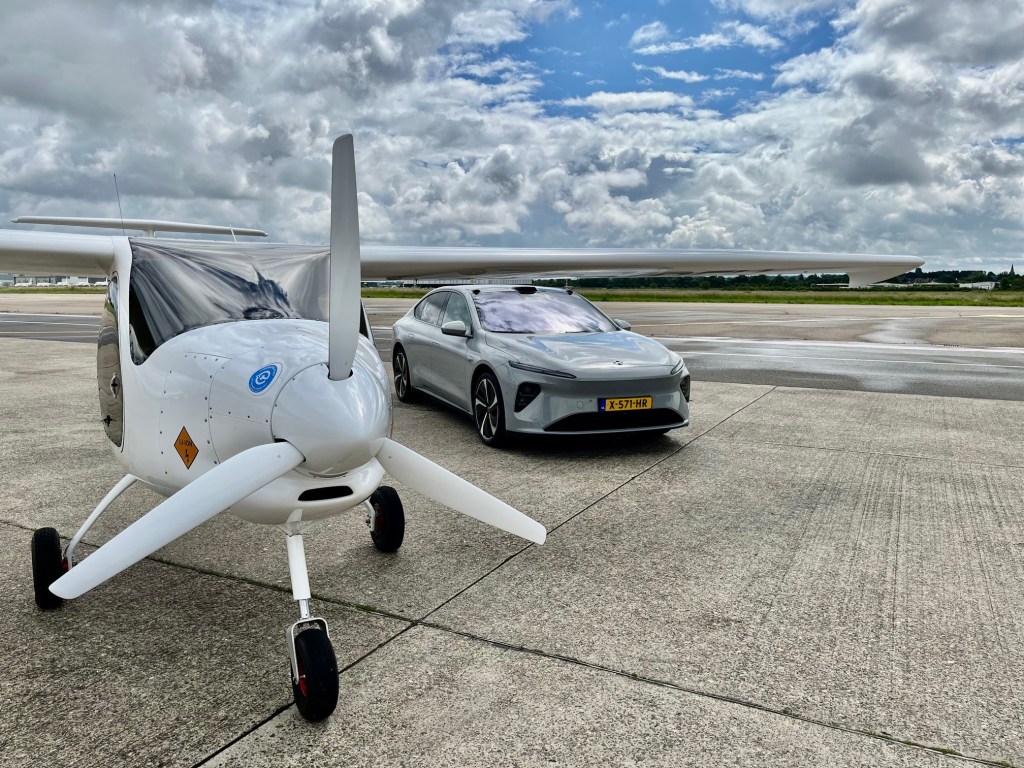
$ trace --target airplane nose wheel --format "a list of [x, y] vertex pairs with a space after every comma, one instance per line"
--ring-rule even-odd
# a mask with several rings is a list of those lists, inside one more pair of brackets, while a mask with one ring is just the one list
[[309, 609], [310, 591], [304, 551], [303, 537], [301, 533], [290, 533], [286, 538], [293, 597], [298, 602], [299, 618], [286, 632], [291, 658], [291, 678], [293, 694], [298, 711], [306, 721], [316, 722], [323, 720], [332, 714], [337, 704], [339, 689], [337, 661], [329, 636], [326, 619], [312, 616]]
[[339, 692], [339, 681], [336, 657], [327, 632], [320, 627], [305, 629], [294, 638], [295, 661], [298, 680], [293, 674], [292, 687], [296, 705], [303, 718], [311, 722], [322, 721], [332, 714], [336, 706]]
[[55, 610], [63, 604], [63, 599], [49, 591], [50, 585], [66, 572], [67, 566], [63, 555], [59, 533], [53, 528], [42, 528], [35, 531], [32, 538], [31, 551], [35, 602], [41, 610]]
[[404, 508], [398, 493], [393, 487], [381, 485], [367, 500], [367, 522], [375, 548], [382, 552], [396, 552], [401, 546], [404, 539], [405, 523]]

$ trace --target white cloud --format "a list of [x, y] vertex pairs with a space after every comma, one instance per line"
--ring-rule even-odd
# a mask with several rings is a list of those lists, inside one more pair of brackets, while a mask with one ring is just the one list
[[667, 28], [664, 23], [660, 21], [656, 21], [642, 26], [635, 30], [630, 39], [629, 44], [630, 48], [636, 48], [661, 42], [669, 38], [669, 33]]
[[669, 39], [668, 31], [660, 21], [640, 28], [634, 34], [630, 42], [634, 52], [639, 55], [657, 55], [677, 53], [689, 50], [709, 50], [726, 47], [747, 46], [760, 50], [776, 50], [783, 47], [783, 41], [771, 33], [768, 28], [737, 21], [729, 21], [718, 24], [713, 32], [678, 40]]
[[732, 69], [723, 69], [719, 68], [715, 70], [716, 72], [715, 79], [737, 79], [759, 81], [763, 80], [765, 77], [764, 73]]
[[663, 79], [675, 80], [688, 83], [694, 83], [706, 80], [707, 76], [697, 72], [683, 71], [674, 71], [658, 66], [648, 66], [633, 64], [635, 71], [648, 71], [653, 72]]
[[669, 92], [650, 91], [615, 93], [599, 91], [582, 98], [573, 98], [562, 101], [566, 106], [591, 108], [608, 113], [615, 113], [641, 111], [660, 111], [692, 107], [693, 103], [689, 97]]
[[826, 11], [831, 10], [841, 3], [836, 0], [712, 0], [714, 5], [726, 11], [740, 11], [754, 18], [767, 19], [775, 21], [783, 19], [796, 18], [813, 11]]

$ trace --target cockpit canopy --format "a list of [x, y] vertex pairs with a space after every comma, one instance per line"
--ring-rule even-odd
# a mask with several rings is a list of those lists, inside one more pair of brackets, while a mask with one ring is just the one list
[[131, 355], [135, 364], [141, 364], [164, 342], [190, 330], [216, 324], [244, 320], [296, 318], [327, 321], [329, 313], [329, 251], [320, 246], [211, 242], [178, 243], [159, 240], [132, 238], [131, 243], [133, 257], [129, 291], [129, 312]]

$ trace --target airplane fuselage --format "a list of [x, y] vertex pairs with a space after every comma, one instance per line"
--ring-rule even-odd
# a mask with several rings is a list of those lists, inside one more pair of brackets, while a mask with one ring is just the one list
[[328, 379], [328, 322], [302, 319], [258, 319], [219, 323], [189, 330], [164, 341], [142, 358], [130, 308], [131, 253], [128, 249], [111, 275], [106, 312], [100, 331], [97, 364], [101, 414], [112, 451], [128, 472], [165, 497], [169, 496], [236, 454], [259, 445], [287, 439], [307, 457], [304, 463], [231, 507], [233, 514], [263, 524], [297, 523], [329, 517], [361, 504], [379, 485], [385, 471], [373, 456], [391, 428], [391, 396], [387, 373], [370, 338], [359, 336], [351, 377], [337, 382]]

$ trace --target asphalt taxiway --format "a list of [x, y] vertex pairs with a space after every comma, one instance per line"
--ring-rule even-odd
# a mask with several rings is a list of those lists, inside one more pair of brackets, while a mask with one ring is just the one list
[[[313, 726], [300, 719], [290, 700], [283, 629], [294, 619], [281, 533], [221, 515], [98, 589], [52, 614], [38, 613], [32, 600], [28, 545], [33, 528], [52, 524], [68, 537], [119, 476], [97, 417], [94, 350], [87, 344], [0, 338], [1, 388], [0, 587], [3, 591], [0, 750], [5, 765], [611, 765], [890, 766], [1024, 765], [1024, 402], [696, 380], [691, 427], [654, 439], [531, 440], [504, 451], [483, 449], [466, 418], [429, 405], [395, 405], [395, 438], [541, 520], [550, 534], [539, 548], [458, 515], [399, 486], [409, 521], [405, 546], [394, 556], [375, 552], [359, 515], [328, 521], [306, 537], [315, 610], [328, 618], [342, 673], [340, 707], [327, 723]], [[96, 546], [158, 501], [152, 493], [134, 488], [101, 519], [86, 541]]]

